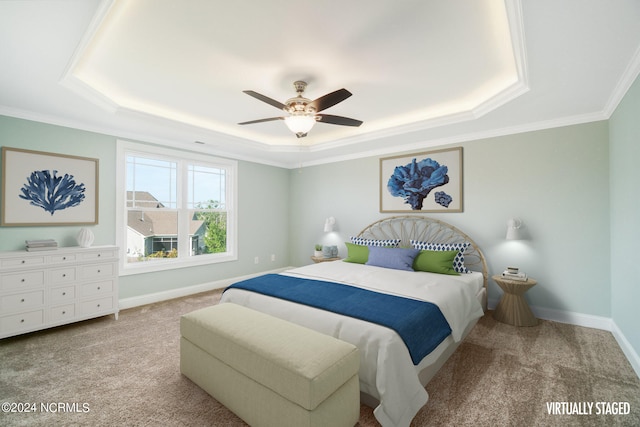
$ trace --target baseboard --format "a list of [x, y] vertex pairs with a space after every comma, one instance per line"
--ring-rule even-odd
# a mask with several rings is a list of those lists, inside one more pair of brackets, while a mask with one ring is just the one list
[[531, 309], [536, 317], [541, 319], [591, 328], [612, 331], [613, 323], [611, 318], [580, 313], [531, 306]]
[[[535, 316], [541, 319], [570, 324], [578, 326], [604, 330], [611, 332], [618, 344], [630, 363], [636, 374], [640, 379], [640, 357], [638, 354], [612, 319], [605, 317], [565, 311], [532, 306], [530, 307]], [[494, 309], [499, 300], [495, 299], [489, 299], [488, 303], [489, 309]]]
[[[612, 331], [612, 318], [565, 311], [545, 308], [541, 307], [531, 306], [531, 310], [537, 318], [552, 321], [603, 330]], [[489, 309], [495, 309], [499, 301], [498, 299], [489, 299], [488, 304]]]
[[177, 298], [183, 297], [226, 287], [236, 282], [265, 274], [274, 273], [278, 273], [293, 267], [287, 267], [279, 269], [241, 276], [180, 288], [149, 294], [121, 299], [119, 301], [119, 309], [122, 310]]
[[622, 350], [625, 355], [636, 373], [636, 374], [640, 379], [640, 357], [626, 338], [622, 332], [614, 322], [613, 323], [612, 333]]

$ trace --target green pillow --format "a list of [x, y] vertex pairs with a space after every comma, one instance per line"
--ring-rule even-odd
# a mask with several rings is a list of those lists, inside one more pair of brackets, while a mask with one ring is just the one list
[[344, 242], [347, 247], [348, 255], [344, 260], [346, 262], [350, 262], [355, 263], [364, 264], [368, 261], [369, 250], [367, 246], [352, 244], [354, 243]]
[[455, 258], [459, 251], [455, 250], [449, 251], [440, 251], [422, 250], [416, 257], [414, 260], [413, 267], [415, 271], [420, 271], [452, 275], [459, 275], [459, 273], [454, 270], [453, 265], [454, 258]]

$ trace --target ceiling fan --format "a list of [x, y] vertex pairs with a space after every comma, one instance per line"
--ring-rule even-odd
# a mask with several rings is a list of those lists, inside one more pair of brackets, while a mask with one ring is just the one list
[[339, 116], [323, 114], [318, 113], [338, 103], [343, 101], [352, 95], [349, 91], [343, 88], [330, 93], [312, 101], [302, 96], [306, 88], [307, 83], [303, 81], [295, 81], [294, 86], [298, 96], [288, 99], [285, 104], [251, 90], [242, 91], [255, 98], [271, 105], [290, 114], [285, 117], [274, 117], [243, 122], [237, 124], [244, 125], [277, 120], [284, 120], [286, 125], [299, 138], [305, 137], [316, 122], [355, 127], [360, 126], [363, 122], [355, 119]]

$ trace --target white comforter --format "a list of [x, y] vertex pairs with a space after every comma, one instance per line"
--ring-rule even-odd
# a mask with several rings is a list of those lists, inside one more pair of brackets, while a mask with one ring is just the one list
[[[360, 351], [361, 362], [359, 375], [361, 391], [378, 399], [381, 403], [374, 410], [375, 417], [384, 426], [409, 426], [416, 413], [428, 401], [428, 394], [418, 379], [418, 373], [433, 362], [444, 349], [445, 342], [414, 367], [407, 348], [398, 334], [393, 330], [361, 320], [251, 292], [231, 288], [223, 294], [221, 302], [231, 302], [249, 307], [319, 331], [356, 345]], [[432, 302], [438, 306], [452, 329], [452, 334], [447, 340], [459, 341], [466, 327], [484, 314], [476, 295], [483, 285], [482, 273], [475, 273], [452, 276], [429, 273], [402, 271], [345, 262], [328, 262], [309, 265], [281, 273], [293, 276], [332, 281], [386, 293]]]

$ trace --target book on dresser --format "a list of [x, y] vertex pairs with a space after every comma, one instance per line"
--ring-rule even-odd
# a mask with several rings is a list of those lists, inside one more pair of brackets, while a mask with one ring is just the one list
[[34, 251], [39, 251], [54, 250], [58, 248], [58, 244], [56, 240], [52, 239], [44, 239], [42, 240], [26, 240], [25, 242], [26, 246], [26, 250], [31, 252]]
[[0, 252], [0, 338], [7, 337], [74, 322], [112, 314], [117, 320], [118, 312], [118, 247], [109, 245], [86, 248], [76, 247], [47, 247], [47, 250]]

